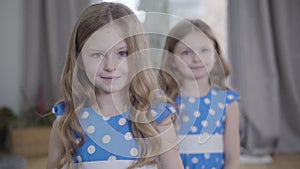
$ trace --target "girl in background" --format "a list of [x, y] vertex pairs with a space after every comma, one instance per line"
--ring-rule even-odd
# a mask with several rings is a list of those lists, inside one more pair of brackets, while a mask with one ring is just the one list
[[179, 169], [183, 168], [179, 153], [176, 148], [176, 134], [173, 124], [174, 117], [176, 117], [175, 108], [169, 103], [168, 98], [159, 94], [159, 86], [153, 71], [143, 69], [151, 67], [147, 51], [147, 45], [141, 24], [131, 10], [122, 4], [114, 3], [100, 3], [88, 7], [79, 17], [73, 30], [69, 44], [69, 48], [61, 80], [63, 99], [54, 106], [53, 111], [57, 118], [53, 125], [50, 137], [49, 153], [47, 169], [58, 168], [97, 168], [105, 169], [146, 168]]
[[239, 112], [238, 105], [239, 95], [226, 84], [226, 79], [230, 72], [229, 67], [223, 56], [218, 42], [210, 27], [200, 19], [194, 20], [185, 20], [180, 22], [172, 28], [167, 37], [164, 48], [167, 53], [163, 55], [161, 77], [164, 83], [163, 85], [168, 96], [174, 100], [179, 110], [180, 122], [178, 131], [179, 137], [182, 141], [179, 145], [182, 161], [186, 169], [201, 169], [205, 168], [214, 169], [219, 169], [223, 168], [230, 169], [239, 169], [239, 142]]

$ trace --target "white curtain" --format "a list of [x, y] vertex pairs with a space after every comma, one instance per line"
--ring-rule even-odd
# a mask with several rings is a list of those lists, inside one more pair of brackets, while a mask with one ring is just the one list
[[300, 0], [228, 0], [229, 52], [230, 59], [233, 69], [232, 81], [234, 86], [241, 95], [241, 99], [240, 106], [242, 115], [241, 128], [241, 142], [242, 146], [252, 153], [256, 154], [278, 152], [300, 152], [300, 78], [299, 74], [300, 70], [300, 32]]
[[60, 96], [60, 77], [67, 50], [69, 37], [77, 18], [82, 10], [89, 5], [90, 1], [86, 0], [27, 0], [25, 4], [24, 24], [25, 28], [25, 45], [24, 62], [22, 74], [22, 111], [34, 108], [37, 108], [36, 111], [48, 110], [57, 101]]

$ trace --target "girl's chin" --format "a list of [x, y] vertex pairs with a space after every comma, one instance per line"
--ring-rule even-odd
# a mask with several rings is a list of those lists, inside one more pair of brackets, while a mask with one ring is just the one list
[[102, 85], [104, 84], [98, 86], [97, 84], [95, 90], [101, 91], [99, 92], [101, 93], [108, 93], [106, 94], [120, 92], [124, 92], [125, 88], [126, 90], [126, 85], [122, 85], [122, 86], [119, 84]]
[[206, 72], [202, 74], [194, 74], [194, 78], [197, 80], [201, 80], [201, 79], [209, 77], [208, 76], [208, 74]]

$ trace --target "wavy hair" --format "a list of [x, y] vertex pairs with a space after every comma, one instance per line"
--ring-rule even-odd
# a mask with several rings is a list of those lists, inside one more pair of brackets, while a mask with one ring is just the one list
[[[128, 86], [130, 102], [134, 108], [130, 113], [132, 120], [132, 127], [134, 138], [154, 138], [149, 140], [141, 139], [137, 139], [139, 145], [141, 149], [141, 157], [128, 168], [133, 168], [156, 163], [157, 161], [156, 155], [160, 148], [161, 139], [156, 137], [159, 133], [155, 122], [148, 123], [140, 122], [145, 120], [152, 121], [149, 115], [151, 104], [149, 98], [150, 93], [156, 89], [160, 89], [156, 76], [151, 69], [143, 70], [145, 68], [150, 67], [150, 59], [146, 50], [148, 46], [146, 39], [143, 33], [142, 25], [132, 11], [124, 5], [117, 3], [107, 3], [103, 2], [89, 7], [82, 12], [77, 21], [70, 38], [68, 52], [61, 79], [61, 83], [63, 96], [63, 100], [66, 104], [65, 111], [59, 122], [60, 132], [64, 146], [64, 155], [57, 167], [62, 168], [65, 164], [69, 164], [73, 161], [73, 157], [76, 153], [77, 149], [84, 143], [84, 134], [78, 120], [78, 115], [84, 106], [90, 106], [91, 102], [95, 101], [95, 94], [94, 87], [88, 79], [84, 71], [80, 66], [80, 53], [85, 43], [92, 34], [99, 29], [110, 23], [117, 20], [121, 31], [124, 35], [128, 48], [129, 57], [135, 55], [134, 59], [129, 59], [129, 72], [133, 77]], [[74, 132], [79, 133], [82, 139], [79, 143], [76, 140]], [[140, 51], [144, 51], [142, 57]], [[125, 20], [121, 19], [126, 16]]]
[[199, 31], [203, 33], [212, 43], [214, 47], [216, 55], [215, 56], [217, 61], [215, 63], [212, 69], [209, 73], [210, 80], [210, 84], [214, 87], [221, 89], [227, 89], [231, 88], [226, 84], [226, 79], [231, 71], [229, 65], [225, 59], [222, 52], [219, 44], [215, 35], [210, 27], [206, 23], [199, 19], [191, 20], [186, 19], [176, 24], [170, 31], [166, 39], [164, 47], [165, 52], [163, 55], [162, 59], [160, 75], [160, 79], [162, 82], [162, 87], [166, 92], [169, 97], [174, 99], [178, 95], [180, 91], [178, 83], [176, 80], [176, 75], [174, 74], [175, 78], [171, 76], [172, 69], [170, 64], [174, 62], [173, 61], [175, 56], [173, 55], [175, 46], [182, 39], [189, 33], [193, 31]]

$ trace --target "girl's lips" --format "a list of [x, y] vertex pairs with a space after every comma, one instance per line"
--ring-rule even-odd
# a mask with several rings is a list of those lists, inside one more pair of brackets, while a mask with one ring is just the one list
[[121, 77], [122, 76], [107, 76], [103, 75], [105, 76], [101, 75], [100, 76], [101, 78], [106, 79], [117, 79]]
[[101, 78], [106, 79], [117, 79], [121, 77], [119, 76], [109, 77], [111, 76], [105, 77], [101, 76]]
[[120, 78], [120, 76], [100, 76], [100, 78], [107, 82], [111, 83], [111, 82]]
[[203, 65], [199, 66], [190, 66], [191, 69], [201, 69], [206, 67]]

